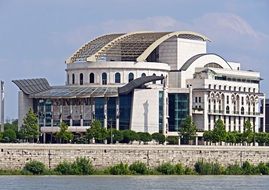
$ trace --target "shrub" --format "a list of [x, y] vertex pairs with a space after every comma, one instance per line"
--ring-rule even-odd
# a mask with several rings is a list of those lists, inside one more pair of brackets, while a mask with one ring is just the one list
[[150, 141], [152, 140], [152, 136], [147, 132], [139, 132], [137, 133], [139, 142], [141, 142], [141, 141], [145, 144], [146, 144]]
[[192, 168], [188, 167], [186, 167], [185, 170], [184, 174], [187, 175], [195, 175], [196, 174], [194, 170]]
[[166, 142], [167, 140], [168, 144], [173, 145], [177, 145], [178, 143], [178, 137], [176, 136], [168, 136], [166, 139]]
[[138, 161], [136, 162], [135, 162], [129, 166], [129, 170], [134, 174], [146, 174], [148, 173], [148, 169], [145, 163], [143, 163]]
[[14, 142], [16, 139], [16, 132], [12, 129], [8, 129], [4, 131], [3, 134], [3, 138], [5, 142]]
[[255, 166], [251, 164], [247, 161], [245, 161], [242, 166], [244, 176], [245, 175], [252, 175], [260, 173], [259, 172]]
[[195, 165], [195, 170], [198, 174], [203, 175], [219, 175], [224, 173], [224, 169], [223, 168], [220, 164], [216, 163], [209, 163], [201, 161], [198, 161]]
[[257, 168], [259, 172], [260, 173], [264, 175], [268, 175], [269, 173], [269, 168], [266, 164], [262, 163], [260, 163], [257, 167]]
[[94, 173], [94, 169], [92, 164], [90, 160], [86, 158], [77, 158], [76, 161], [73, 162], [72, 165], [73, 174], [78, 175], [90, 175]]
[[176, 173], [176, 171], [174, 165], [170, 164], [172, 163], [166, 162], [168, 163], [164, 163], [157, 167], [157, 171], [163, 174], [168, 175], [172, 175]]
[[121, 161], [121, 163], [111, 167], [110, 170], [110, 174], [115, 175], [128, 175], [130, 173], [128, 168], [128, 164], [123, 164]]
[[233, 165], [229, 165], [226, 169], [225, 172], [225, 174], [230, 175], [242, 175], [243, 173], [243, 171], [241, 167], [237, 164]]
[[136, 132], [131, 130], [124, 130], [122, 131], [123, 137], [123, 141], [124, 143], [128, 143], [132, 142], [131, 143], [135, 140], [138, 140], [138, 136]]
[[152, 139], [153, 139], [160, 144], [163, 144], [165, 141], [165, 136], [163, 134], [159, 133], [153, 133], [152, 135]]
[[54, 170], [60, 174], [65, 175], [72, 175], [74, 173], [72, 167], [72, 163], [70, 163], [66, 161], [59, 163]]
[[45, 166], [42, 162], [34, 160], [32, 161], [31, 161], [27, 163], [26, 164], [23, 169], [24, 170], [27, 172], [29, 172], [35, 175], [41, 174], [44, 173], [45, 169], [46, 170]]
[[184, 172], [184, 168], [183, 165], [180, 163], [179, 163], [174, 166], [175, 168], [175, 173], [179, 175], [183, 175], [185, 171]]

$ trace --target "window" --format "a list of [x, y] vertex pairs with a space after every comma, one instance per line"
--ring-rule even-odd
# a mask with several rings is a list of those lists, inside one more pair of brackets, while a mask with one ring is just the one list
[[234, 91], [236, 91], [236, 87], [234, 87]]
[[241, 87], [239, 87], [239, 91], [241, 91]]
[[245, 86], [243, 91], [246, 92], [246, 89]]
[[121, 77], [120, 73], [116, 72], [118, 73], [115, 73], [115, 83], [121, 83]]
[[146, 75], [147, 74], [143, 73], [142, 72], [141, 77], [145, 77]]
[[201, 97], [199, 97], [199, 103], [201, 103]]
[[229, 91], [231, 91], [231, 86], [229, 86]]
[[226, 114], [229, 114], [230, 112], [229, 106], [227, 106], [226, 109]]
[[255, 88], [253, 88], [253, 92], [255, 93]]
[[[153, 81], [153, 84], [156, 84], [156, 81]], [[154, 74], [153, 72], [153, 76], [156, 76], [155, 72]]]
[[90, 77], [89, 81], [90, 83], [94, 83], [94, 73], [90, 73], [90, 75], [89, 79]]
[[[244, 112], [244, 107], [241, 107], [241, 113], [243, 116]], [[239, 121], [240, 121], [240, 120], [239, 119]]]
[[224, 86], [224, 90], [226, 90], [226, 86]]
[[133, 73], [129, 73], [128, 78], [128, 82], [132, 82], [130, 81], [134, 80], [134, 74]]
[[197, 103], [197, 97], [195, 97], [195, 103]]
[[83, 75], [84, 74], [80, 73], [80, 85], [83, 85]]
[[216, 85], [214, 85], [214, 89], [216, 89]]
[[244, 97], [241, 97], [241, 102], [243, 106], [244, 104]]
[[[163, 84], [163, 80], [165, 79], [161, 80], [161, 84]], [[163, 76], [163, 74], [160, 75]], [[187, 88], [188, 88], [188, 87], [187, 86]]]
[[221, 90], [221, 85], [219, 85], [219, 90]]
[[208, 88], [211, 89], [211, 85], [209, 83]]
[[102, 84], [105, 85], [107, 84], [107, 73], [102, 73]]
[[67, 84], [71, 83], [69, 81], [69, 74], [67, 74]]
[[227, 97], [227, 104], [229, 104], [229, 96], [227, 95], [226, 99]]
[[75, 84], [75, 74], [72, 74], [72, 84]]

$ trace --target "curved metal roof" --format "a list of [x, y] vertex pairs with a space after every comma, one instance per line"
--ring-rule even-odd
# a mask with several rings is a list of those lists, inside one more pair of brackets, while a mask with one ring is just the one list
[[186, 71], [192, 64], [192, 63], [201, 57], [207, 55], [215, 55], [219, 57], [224, 60], [231, 69], [232, 69], [232, 68], [226, 60], [220, 56], [216, 54], [212, 53], [205, 53], [201, 54], [198, 54], [194, 56], [187, 60], [179, 70]]
[[26, 94], [28, 95], [38, 93], [47, 90], [51, 89], [51, 87], [48, 82], [45, 78], [39, 78], [35, 79], [31, 79], [15, 80], [11, 81], [16, 84], [20, 89], [22, 91]]
[[164, 78], [164, 76], [156, 76], [152, 75], [154, 76], [146, 76], [135, 79], [123, 86], [118, 89], [119, 94], [127, 94], [134, 90], [134, 89], [139, 87], [147, 83], [159, 80], [163, 80]]
[[105, 35], [95, 39], [88, 43], [83, 46], [73, 54], [70, 58], [66, 60], [66, 63], [72, 63], [76, 61], [87, 61], [94, 62], [105, 57], [110, 57], [114, 59], [121, 58], [121, 60], [145, 61], [152, 51], [162, 43], [166, 40], [172, 37], [176, 37], [180, 38], [196, 40], [205, 41], [209, 40], [207, 37], [197, 33], [187, 31], [177, 32], [148, 32], [143, 31], [139, 32], [135, 32], [123, 34], [115, 34]]

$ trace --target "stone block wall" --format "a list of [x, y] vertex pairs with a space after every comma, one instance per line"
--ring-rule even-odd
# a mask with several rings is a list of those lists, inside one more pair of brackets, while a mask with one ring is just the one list
[[60, 162], [65, 160], [68, 161], [73, 161], [78, 157], [84, 157], [88, 158], [92, 161], [93, 165], [99, 168], [114, 165], [121, 162], [130, 164], [136, 161], [140, 161], [145, 163], [149, 166], [154, 167], [164, 162], [181, 163], [187, 166], [193, 167], [196, 162], [203, 159], [204, 161], [211, 162], [217, 162], [225, 166], [236, 163], [241, 164], [245, 161], [248, 161], [254, 164], [257, 164], [261, 162], [269, 162], [269, 147], [257, 147], [235, 146], [189, 146], [141, 145], [85, 145], [63, 144], [0, 144], [0, 169], [18, 169], [23, 167], [25, 163], [31, 160], [37, 160], [43, 162], [48, 168], [53, 168]]

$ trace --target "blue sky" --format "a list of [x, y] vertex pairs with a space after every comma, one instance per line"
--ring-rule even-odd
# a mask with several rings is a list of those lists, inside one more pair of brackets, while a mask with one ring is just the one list
[[0, 0], [0, 79], [5, 81], [5, 118], [17, 118], [17, 87], [10, 81], [14, 79], [45, 77], [53, 85], [63, 85], [65, 80], [65, 60], [81, 45], [95, 37], [106, 33], [117, 32], [126, 32], [139, 30], [162, 31], [171, 31], [190, 30], [207, 35], [213, 41], [208, 44], [208, 51], [217, 53], [229, 61], [240, 62], [243, 69], [260, 71], [263, 79], [261, 86], [263, 92], [269, 94], [269, 61], [269, 1], [263, 0], [233, 0], [229, 1], [203, 0], [188, 0], [184, 1], [178, 0], [111, 0], [107, 1], [103, 0], [93, 1], [87, 0]]

